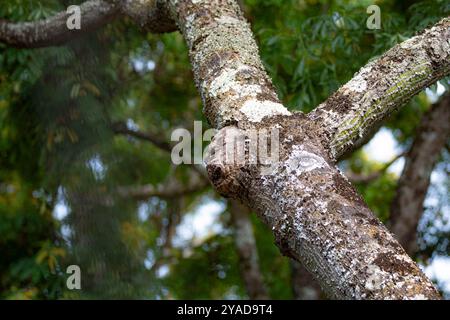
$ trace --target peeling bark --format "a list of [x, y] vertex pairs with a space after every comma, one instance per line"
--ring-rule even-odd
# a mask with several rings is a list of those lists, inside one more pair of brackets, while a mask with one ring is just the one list
[[330, 151], [335, 160], [339, 158], [355, 145], [359, 145], [370, 132], [372, 128], [376, 127], [391, 114], [417, 93], [450, 73], [450, 18], [445, 18], [431, 28], [412, 38], [401, 43], [388, 51], [378, 59], [367, 64], [347, 83], [314, 110], [310, 115], [310, 119], [322, 123], [330, 146]]
[[423, 212], [423, 203], [429, 186], [431, 174], [441, 152], [445, 145], [450, 134], [450, 94], [446, 94], [441, 101], [432, 106], [432, 109], [424, 116], [418, 129], [416, 137], [411, 148], [406, 156], [406, 163], [400, 178], [397, 192], [391, 207], [390, 228], [396, 237], [409, 254], [412, 255], [417, 251], [416, 232], [418, 223]]
[[[425, 276], [388, 231], [375, 217], [348, 181], [337, 168], [328, 144], [330, 137], [318, 117], [308, 117], [300, 113], [292, 114], [280, 103], [258, 56], [258, 51], [249, 26], [243, 17], [237, 3], [231, 0], [171, 0], [170, 4], [172, 12], [188, 44], [197, 86], [203, 98], [205, 114], [211, 124], [220, 129], [212, 143], [210, 150], [224, 150], [231, 136], [235, 134], [237, 129], [266, 129], [277, 127], [280, 133], [280, 160], [271, 174], [262, 174], [263, 166], [246, 164], [242, 165], [226, 164], [217, 156], [220, 152], [210, 153], [207, 163], [208, 174], [217, 191], [227, 197], [239, 199], [251, 207], [272, 230], [282, 253], [301, 262], [314, 275], [328, 295], [333, 298], [352, 299], [438, 299], [439, 295], [429, 279]], [[246, 147], [255, 143], [248, 136]], [[441, 61], [437, 56], [433, 56], [433, 64]], [[396, 99], [397, 103], [406, 99], [405, 94], [399, 94], [404, 98]], [[449, 22], [443, 21], [440, 26], [446, 26]], [[395, 70], [400, 71], [401, 65]]]
[[266, 287], [265, 287], [259, 264], [259, 260], [253, 228], [250, 218], [250, 212], [248, 208], [238, 202], [233, 200], [229, 202], [229, 210], [234, 231], [234, 238], [239, 260], [239, 265], [241, 272], [241, 276], [244, 282], [249, 298], [255, 300], [269, 299]]

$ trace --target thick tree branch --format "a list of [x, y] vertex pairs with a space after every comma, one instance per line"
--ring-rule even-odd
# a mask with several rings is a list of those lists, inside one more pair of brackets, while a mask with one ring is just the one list
[[239, 265], [241, 273], [249, 298], [255, 300], [268, 299], [269, 297], [263, 279], [259, 265], [259, 260], [253, 228], [250, 218], [250, 212], [248, 208], [235, 200], [231, 200], [229, 203], [229, 210], [234, 231], [234, 238], [239, 260]]
[[81, 29], [70, 30], [67, 26], [67, 20], [71, 15], [64, 11], [59, 13], [52, 17], [45, 20], [33, 22], [23, 22], [15, 23], [0, 19], [0, 41], [10, 46], [21, 48], [35, 48], [59, 45], [71, 40], [76, 37], [91, 31], [93, 31], [106, 24], [119, 15], [119, 7], [102, 0], [91, 0], [80, 5], [81, 15]]
[[314, 110], [308, 117], [314, 121], [322, 123], [327, 142], [330, 146], [330, 151], [334, 159], [338, 159], [355, 144], [357, 145], [376, 127], [385, 119], [413, 96], [438, 80], [449, 74], [450, 70], [450, 18], [445, 18], [431, 28], [412, 38], [392, 48], [376, 60], [369, 63], [365, 66], [347, 83]]
[[[438, 299], [439, 295], [431, 283], [382, 224], [375, 217], [358, 194], [336, 167], [324, 142], [323, 124], [309, 119], [301, 114], [291, 114], [279, 101], [259, 58], [257, 47], [248, 24], [243, 17], [235, 0], [170, 0], [171, 10], [188, 45], [195, 78], [204, 103], [204, 112], [210, 123], [221, 129], [211, 144], [207, 165], [209, 176], [215, 187], [222, 195], [241, 200], [252, 208], [273, 231], [278, 246], [283, 253], [301, 262], [314, 275], [328, 295], [335, 298], [372, 299]], [[240, 129], [274, 129], [279, 130], [279, 158], [269, 174], [262, 164], [225, 163], [222, 154], [237, 136], [244, 135], [247, 149], [256, 143]]]
[[440, 153], [444, 147], [450, 135], [450, 94], [446, 94], [439, 102], [432, 106], [432, 109], [424, 116], [418, 129], [416, 137], [411, 148], [406, 156], [406, 163], [399, 181], [397, 192], [391, 207], [390, 228], [393, 233], [410, 255], [414, 254], [417, 248], [416, 235], [417, 226], [423, 211], [423, 204], [428, 188], [432, 171], [438, 159]]
[[76, 29], [70, 30], [67, 26], [67, 21], [71, 14], [64, 11], [57, 14], [45, 20], [33, 22], [11, 22], [0, 18], [0, 41], [10, 46], [21, 48], [36, 48], [61, 45], [81, 35], [94, 31], [110, 22], [114, 19], [125, 15], [129, 17], [145, 31], [157, 33], [170, 32], [177, 30], [175, 23], [170, 17], [165, 1], [157, 0], [142, 1], [126, 0], [89, 0], [80, 5], [81, 17], [81, 29]]
[[196, 82], [204, 103], [204, 113], [210, 124], [218, 129], [227, 125], [237, 123], [242, 125], [246, 122], [259, 122], [264, 116], [285, 115], [290, 115], [289, 111], [280, 103], [270, 79], [267, 74], [259, 57], [257, 45], [247, 22], [240, 12], [239, 5], [234, 1], [210, 1], [169, 1], [176, 20], [186, 39], [190, 52], [190, 56]]
[[139, 0], [111, 0], [120, 3], [121, 10], [125, 15], [130, 17], [137, 25], [145, 31], [156, 33], [163, 33], [177, 31], [177, 26], [171, 17], [165, 0], [149, 0], [145, 1]]

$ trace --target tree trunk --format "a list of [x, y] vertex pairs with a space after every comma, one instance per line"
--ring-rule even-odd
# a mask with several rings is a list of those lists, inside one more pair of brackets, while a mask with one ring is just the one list
[[[241, 200], [252, 208], [274, 232], [278, 246], [283, 253], [301, 262], [314, 275], [328, 295], [333, 298], [362, 299], [435, 299], [440, 297], [431, 283], [382, 224], [377, 220], [361, 198], [335, 165], [336, 159], [355, 138], [352, 133], [345, 138], [345, 143], [336, 145], [336, 131], [348, 126], [343, 113], [339, 119], [331, 110], [324, 114], [334, 116], [334, 124], [345, 123], [335, 131], [328, 131], [323, 121], [327, 117], [322, 113], [307, 117], [300, 113], [292, 114], [280, 103], [259, 58], [257, 47], [248, 24], [243, 17], [237, 3], [231, 0], [192, 1], [186, 0], [171, 0], [170, 5], [173, 15], [187, 42], [197, 86], [203, 98], [205, 114], [209, 122], [220, 130], [211, 145], [207, 166], [209, 176], [216, 189], [224, 196]], [[441, 24], [408, 42], [408, 46], [396, 50], [408, 52], [415, 46], [429, 44], [434, 55], [422, 64], [432, 63], [431, 76], [423, 76], [426, 69], [412, 72], [420, 74], [418, 78], [404, 76], [414, 84], [396, 98], [374, 118], [370, 115], [381, 107], [376, 103], [360, 110], [373, 124], [385, 117], [399, 104], [417, 92], [418, 88], [448, 72], [449, 49], [447, 41], [449, 21], [444, 20]], [[238, 135], [245, 135], [244, 129], [269, 129], [275, 127], [279, 129], [280, 160], [268, 175], [262, 165], [224, 163], [221, 155]], [[355, 87], [352, 83], [346, 87], [359, 93], [367, 88], [376, 89], [367, 78], [365, 87]], [[405, 66], [399, 62], [396, 68], [389, 69], [388, 76], [398, 76]], [[394, 85], [403, 90], [397, 83], [392, 86], [380, 85], [377, 94], [388, 93]], [[392, 51], [378, 64], [395, 63]], [[416, 50], [410, 59], [425, 58], [422, 50]], [[256, 141], [246, 135], [246, 149]], [[443, 52], [437, 50], [443, 38]], [[364, 68], [362, 77], [369, 73], [369, 68]]]

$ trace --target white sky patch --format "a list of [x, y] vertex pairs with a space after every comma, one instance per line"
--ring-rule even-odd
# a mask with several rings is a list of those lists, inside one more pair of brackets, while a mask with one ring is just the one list
[[156, 272], [156, 276], [159, 278], [163, 278], [167, 276], [169, 274], [170, 270], [169, 266], [167, 265], [162, 265], [162, 266], [158, 268]]
[[94, 175], [94, 176], [97, 180], [101, 180], [105, 177], [106, 171], [105, 165], [103, 163], [100, 157], [100, 156], [97, 155], [88, 160], [87, 165], [92, 171]]
[[[400, 153], [401, 153], [401, 149], [393, 136], [390, 130], [385, 128], [381, 128], [368, 144], [363, 147], [363, 149], [368, 155], [372, 159], [376, 161], [383, 162], [388, 162]], [[388, 171], [397, 174], [398, 176], [401, 174], [404, 164], [404, 158], [399, 159], [389, 167]]]
[[405, 160], [404, 157], [398, 159], [388, 168], [388, 172], [394, 173], [398, 176], [400, 176], [403, 170], [405, 164]]
[[153, 60], [149, 60], [148, 62], [147, 60], [147, 70], [152, 71], [155, 69], [156, 65], [156, 64]]
[[437, 88], [436, 93], [432, 91], [432, 90], [428, 88], [426, 89], [426, 93], [431, 103], [433, 103], [437, 102], [439, 98], [445, 91], [445, 87], [439, 82], [437, 82]]
[[53, 211], [53, 217], [58, 220], [60, 221], [66, 218], [70, 211], [70, 210], [67, 204], [64, 194], [64, 189], [61, 187], [59, 187], [57, 193], [57, 197], [56, 204]]
[[446, 292], [450, 292], [450, 257], [436, 256], [432, 261], [430, 265], [424, 268], [424, 272], [429, 278], [436, 279]]
[[184, 247], [189, 243], [197, 244], [201, 242], [210, 235], [220, 233], [223, 231], [223, 227], [219, 220], [220, 215], [225, 209], [225, 203], [212, 200], [208, 200], [198, 206], [191, 212], [185, 214], [180, 224], [177, 228], [173, 243], [175, 247]]
[[137, 124], [136, 123], [133, 119], [129, 118], [126, 121], [126, 125], [129, 130], [133, 130], [135, 131], [139, 130], [139, 125]]
[[147, 252], [146, 259], [144, 261], [144, 265], [146, 269], [150, 270], [154, 264], [155, 264], [156, 260], [155, 256], [152, 250], [148, 250]]
[[141, 222], [144, 222], [148, 220], [149, 216], [149, 207], [147, 203], [141, 203], [138, 208], [138, 217]]
[[140, 73], [144, 73], [153, 71], [155, 69], [156, 65], [156, 64], [153, 60], [149, 60], [142, 58], [133, 58], [135, 59], [131, 59], [131, 62], [133, 69]]
[[69, 212], [69, 208], [63, 203], [57, 203], [55, 206], [53, 213], [54, 218], [58, 220], [62, 220], [67, 217], [67, 216]]
[[71, 227], [67, 225], [63, 225], [61, 228], [61, 234], [64, 240], [65, 240], [68, 244], [72, 236], [73, 232]]

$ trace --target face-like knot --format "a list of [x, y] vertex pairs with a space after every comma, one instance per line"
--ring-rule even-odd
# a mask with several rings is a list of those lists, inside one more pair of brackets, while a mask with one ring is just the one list
[[221, 129], [215, 136], [208, 147], [205, 159], [208, 175], [211, 181], [219, 193], [226, 197], [235, 198], [240, 191], [241, 187], [239, 180], [242, 173], [241, 169], [246, 165], [246, 157], [247, 151], [246, 140], [246, 136], [243, 131], [234, 126], [230, 126]]

